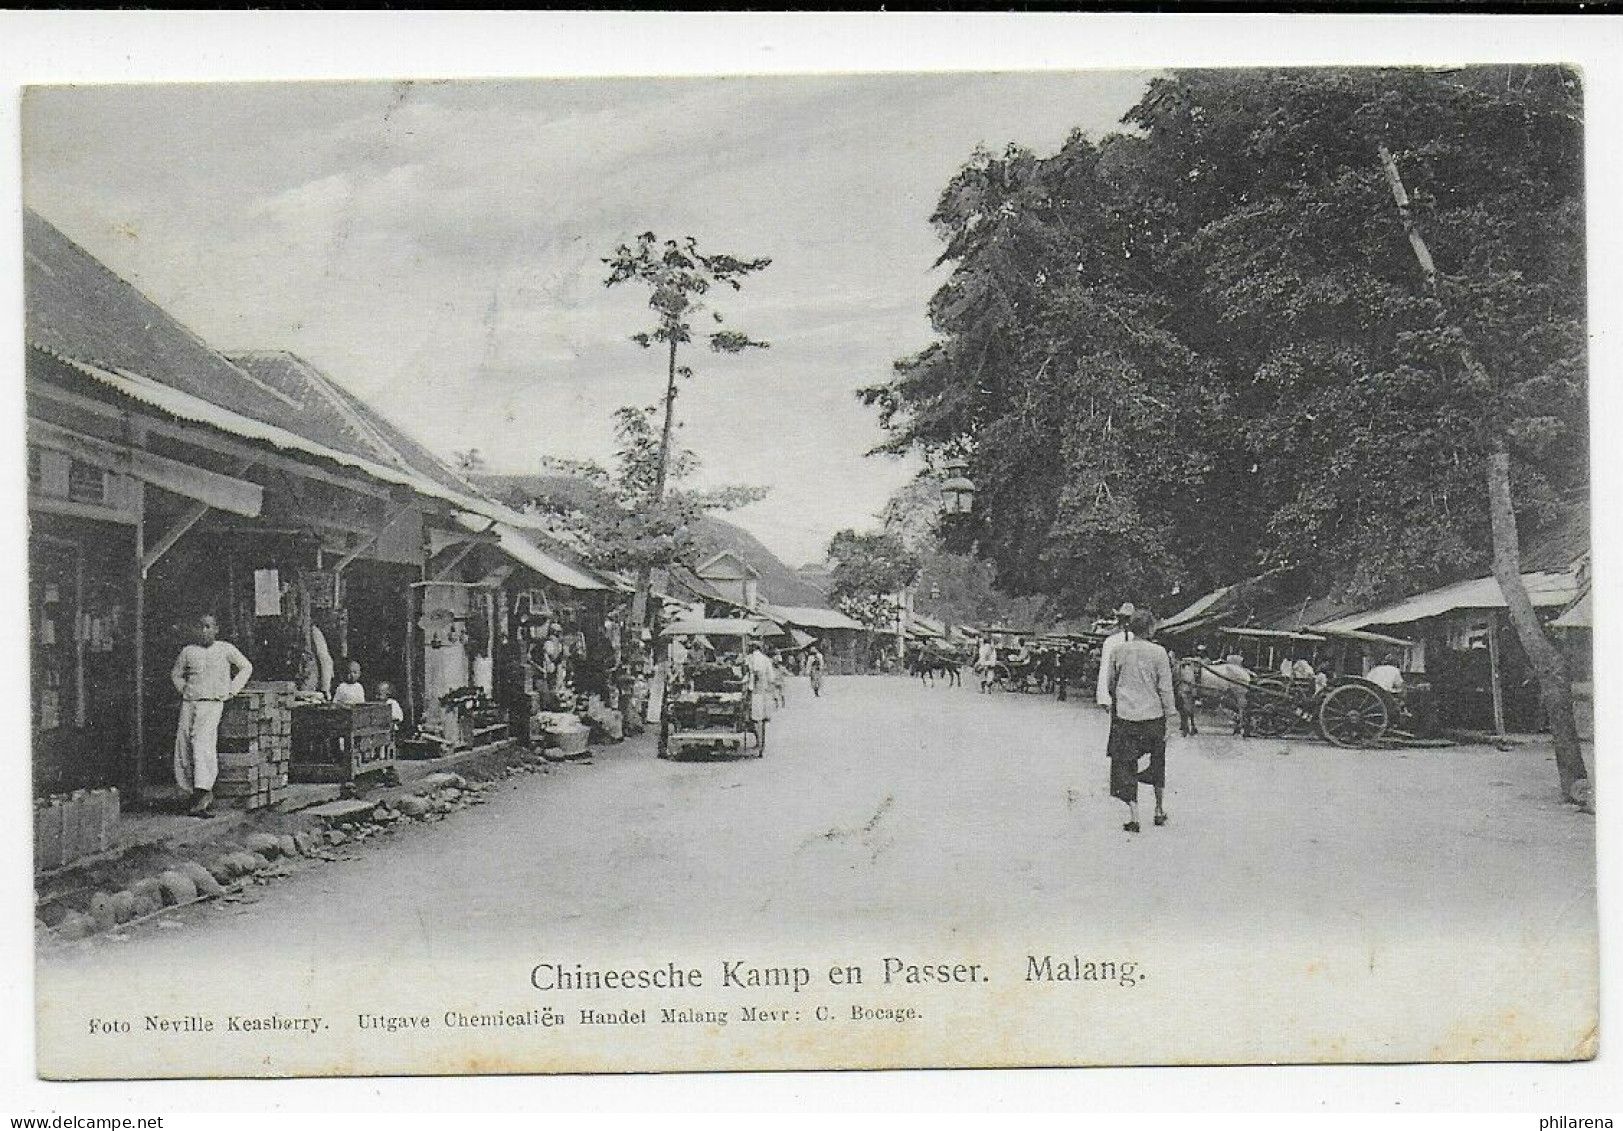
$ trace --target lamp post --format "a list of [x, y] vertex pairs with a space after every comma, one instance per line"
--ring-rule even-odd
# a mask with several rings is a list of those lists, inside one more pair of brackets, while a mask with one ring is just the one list
[[944, 466], [944, 478], [940, 485], [943, 513], [948, 519], [962, 519], [972, 514], [975, 500], [976, 488], [972, 480], [967, 477], [967, 463], [960, 459], [953, 459]]

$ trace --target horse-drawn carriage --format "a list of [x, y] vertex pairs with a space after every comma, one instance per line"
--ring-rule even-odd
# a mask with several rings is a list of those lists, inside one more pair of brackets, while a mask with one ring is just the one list
[[1393, 690], [1362, 675], [1367, 654], [1412, 648], [1412, 642], [1376, 633], [1348, 630], [1283, 631], [1233, 627], [1220, 630], [1220, 637], [1230, 649], [1225, 663], [1198, 663], [1197, 701], [1222, 700], [1235, 708], [1239, 733], [1264, 737], [1315, 733], [1339, 747], [1370, 747], [1394, 737], [1411, 738], [1428, 727], [1430, 687], [1413, 676]]
[[998, 659], [991, 669], [988, 685], [991, 689], [1045, 694], [1056, 693], [1064, 699], [1068, 688], [1087, 685], [1097, 677], [1100, 649], [1103, 639], [1100, 634], [1071, 632], [1038, 633], [1003, 630], [1001, 638], [1014, 641], [1013, 646], [1000, 647]]

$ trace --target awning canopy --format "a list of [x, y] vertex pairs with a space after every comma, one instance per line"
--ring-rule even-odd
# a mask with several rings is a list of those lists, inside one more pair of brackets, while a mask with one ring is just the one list
[[1415, 642], [1384, 634], [1362, 630], [1323, 628], [1317, 628], [1316, 633], [1333, 639], [1404, 648], [1411, 648], [1416, 646]]
[[661, 634], [665, 637], [701, 635], [727, 637], [765, 637], [783, 634], [781, 628], [770, 620], [751, 618], [687, 618], [676, 621], [665, 627]]
[[[1506, 603], [1495, 578], [1487, 577], [1446, 586], [1352, 615], [1333, 619], [1311, 628], [1360, 629], [1370, 625], [1386, 624], [1399, 625], [1428, 619], [1458, 610], [1473, 609], [1503, 609]], [[1522, 574], [1522, 581], [1535, 608], [1565, 607], [1579, 595], [1580, 586], [1574, 574], [1563, 572], [1537, 572]]]
[[457, 522], [471, 533], [493, 533], [497, 536], [499, 548], [519, 564], [564, 587], [584, 591], [609, 590], [612, 586], [553, 556], [538, 546], [518, 529], [506, 523], [496, 522], [492, 525], [489, 519], [482, 515], [464, 512], [457, 515]]
[[1222, 598], [1233, 590], [1234, 586], [1223, 586], [1203, 596], [1157, 625], [1156, 629], [1157, 633], [1176, 633], [1191, 630], [1201, 625], [1208, 623], [1220, 615], [1214, 607]]
[[838, 610], [812, 607], [783, 606], [774, 603], [766, 606], [765, 611], [774, 619], [783, 623], [804, 628], [828, 630], [867, 630], [865, 626]]
[[1592, 608], [1592, 593], [1586, 591], [1575, 603], [1551, 623], [1550, 627], [1558, 629], [1593, 629]]
[[501, 519], [517, 528], [535, 525], [535, 521], [492, 500], [453, 490], [414, 472], [389, 466], [323, 445], [289, 430], [235, 412], [141, 374], [105, 368], [46, 350], [42, 351], [114, 391], [184, 421], [205, 425], [240, 438], [265, 443], [284, 451], [296, 452], [346, 466], [381, 482], [407, 487], [420, 494], [493, 518]]
[[1327, 640], [1326, 636], [1315, 633], [1240, 627], [1223, 627], [1219, 631], [1225, 634], [1249, 638], [1311, 642], [1323, 642]]
[[28, 421], [28, 441], [41, 447], [63, 453], [83, 463], [138, 479], [148, 484], [207, 505], [214, 509], [247, 517], [259, 517], [262, 507], [263, 489], [259, 484], [189, 464], [140, 449], [120, 445], [82, 434], [47, 421], [31, 417]]

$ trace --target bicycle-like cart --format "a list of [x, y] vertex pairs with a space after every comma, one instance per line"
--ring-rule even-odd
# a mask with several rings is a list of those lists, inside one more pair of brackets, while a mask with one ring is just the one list
[[[694, 754], [744, 754], [749, 738], [757, 732], [750, 716], [750, 690], [744, 655], [751, 641], [779, 635], [782, 631], [772, 622], [757, 618], [691, 618], [674, 621], [660, 633], [665, 640], [682, 638], [689, 648], [689, 660], [681, 672], [669, 672], [660, 711], [658, 758], [675, 759]], [[754, 757], [763, 756], [757, 744]]]

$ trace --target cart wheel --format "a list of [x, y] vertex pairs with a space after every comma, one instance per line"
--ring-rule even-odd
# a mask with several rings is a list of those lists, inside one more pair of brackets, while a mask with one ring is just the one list
[[1329, 742], [1342, 747], [1365, 747], [1373, 744], [1384, 735], [1389, 724], [1389, 710], [1383, 697], [1372, 688], [1358, 683], [1348, 683], [1330, 690], [1319, 705], [1318, 722], [1320, 732]]
[[1257, 737], [1271, 738], [1280, 736], [1290, 731], [1293, 719], [1288, 706], [1282, 703], [1264, 702], [1248, 708], [1247, 721], [1250, 734]]

